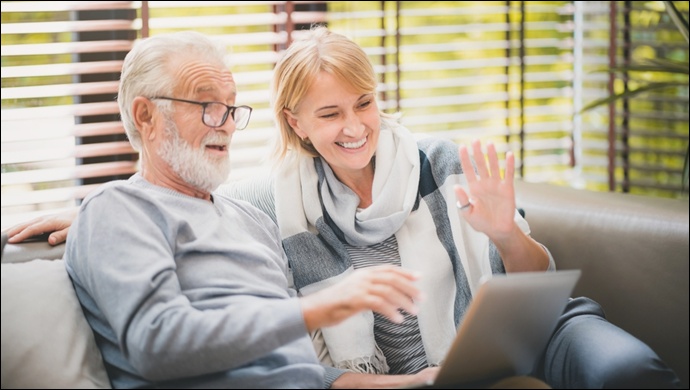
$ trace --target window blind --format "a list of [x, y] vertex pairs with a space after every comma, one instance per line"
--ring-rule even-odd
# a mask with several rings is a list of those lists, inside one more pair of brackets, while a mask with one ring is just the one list
[[[620, 99], [610, 106], [601, 106], [583, 115], [577, 165], [581, 173], [580, 179], [593, 189], [629, 192], [675, 198], [681, 194], [683, 164], [688, 144], [688, 78], [655, 72], [630, 72], [627, 76], [621, 73], [609, 75], [605, 70], [611, 67], [646, 63], [650, 60], [669, 58], [688, 62], [688, 45], [670, 19], [661, 2], [588, 2], [581, 5], [583, 38], [582, 78], [577, 81], [581, 82], [585, 104], [610, 94], [636, 89], [650, 81], [666, 81], [677, 84], [673, 87], [644, 93], [630, 99]], [[674, 2], [684, 13], [687, 21], [688, 2]]]
[[[677, 192], [687, 138], [687, 87], [617, 103], [611, 123], [606, 106], [580, 115], [581, 106], [607, 94], [608, 87], [622, 88], [621, 79], [611, 80], [604, 70], [614, 62], [619, 65], [651, 50], [656, 57], [687, 58], [687, 48], [663, 12], [636, 2], [509, 1], [501, 2], [418, 2], [266, 1], [2, 2], [2, 202], [3, 228], [36, 215], [74, 206], [103, 181], [128, 177], [137, 170], [137, 157], [127, 142], [117, 111], [116, 94], [122, 60], [137, 38], [192, 28], [224, 41], [232, 53], [232, 68], [239, 90], [237, 103], [255, 107], [248, 129], [234, 133], [230, 156], [232, 169], [229, 181], [251, 177], [266, 169], [268, 155], [276, 133], [269, 105], [269, 83], [274, 65], [294, 37], [314, 23], [323, 23], [358, 42], [370, 56], [379, 78], [379, 99], [383, 110], [402, 113], [401, 122], [412, 131], [466, 143], [475, 138], [496, 143], [501, 156], [509, 149], [516, 154], [517, 176], [529, 181], [544, 181], [598, 190], [618, 190], [672, 196]], [[648, 77], [637, 74], [628, 79], [629, 87], [634, 87], [635, 77]]]
[[29, 218], [37, 212], [72, 207], [100, 182], [130, 175], [136, 171], [136, 158], [124, 135], [115, 99], [122, 59], [130, 49], [138, 27], [134, 2], [2, 2], [2, 204], [3, 226]]

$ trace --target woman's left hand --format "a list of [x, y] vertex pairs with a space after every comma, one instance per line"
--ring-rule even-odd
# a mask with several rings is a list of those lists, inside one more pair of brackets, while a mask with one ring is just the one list
[[494, 240], [503, 238], [511, 234], [515, 229], [514, 216], [516, 207], [514, 185], [514, 157], [511, 151], [506, 154], [505, 178], [501, 178], [499, 162], [494, 143], [487, 143], [488, 165], [479, 140], [474, 140], [472, 144], [474, 161], [476, 165], [476, 174], [466, 145], [460, 145], [458, 149], [460, 160], [468, 185], [468, 192], [459, 185], [455, 187], [458, 206], [468, 206], [460, 208], [460, 213], [476, 231], [485, 233]]

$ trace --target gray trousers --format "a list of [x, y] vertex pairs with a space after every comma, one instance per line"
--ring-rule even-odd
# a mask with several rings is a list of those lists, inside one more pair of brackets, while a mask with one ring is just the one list
[[599, 304], [588, 298], [582, 297], [570, 300], [545, 351], [543, 358], [533, 375], [543, 380], [552, 388], [621, 388], [630, 389], [659, 388], [680, 388], [680, 381], [674, 371], [670, 369], [650, 347], [635, 337], [606, 320], [604, 312]]

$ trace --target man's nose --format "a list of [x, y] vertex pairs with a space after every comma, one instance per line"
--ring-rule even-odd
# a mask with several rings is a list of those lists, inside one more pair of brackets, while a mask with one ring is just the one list
[[214, 127], [213, 129], [217, 131], [221, 131], [225, 132], [229, 135], [233, 134], [235, 132], [236, 128], [236, 124], [232, 115], [228, 115], [224, 124], [218, 127]]

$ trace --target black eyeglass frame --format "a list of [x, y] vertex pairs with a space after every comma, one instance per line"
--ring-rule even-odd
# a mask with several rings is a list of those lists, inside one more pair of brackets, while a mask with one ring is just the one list
[[[202, 123], [207, 126], [214, 128], [223, 126], [226, 122], [229, 115], [232, 115], [233, 119], [237, 125], [235, 114], [238, 108], [248, 109], [247, 120], [245, 126], [241, 128], [236, 127], [236, 130], [244, 130], [248, 125], [253, 109], [252, 107], [244, 105], [240, 106], [230, 106], [220, 102], [214, 101], [204, 102], [161, 96], [148, 98], [152, 100], [158, 99], [163, 100], [167, 100], [181, 102], [198, 105], [202, 106]], [[219, 104], [226, 107], [226, 111], [218, 125], [214, 126], [207, 124], [205, 118], [206, 117], [205, 113], [206, 109], [211, 104]]]

